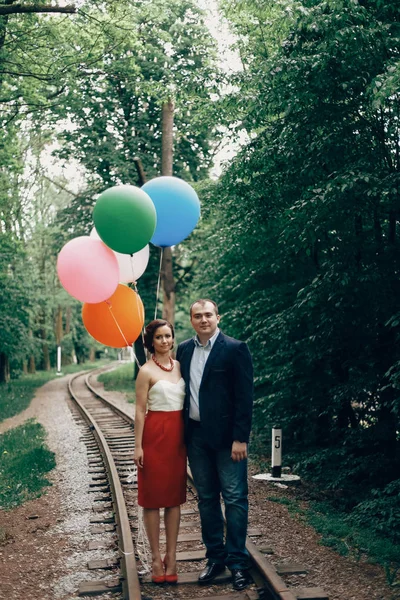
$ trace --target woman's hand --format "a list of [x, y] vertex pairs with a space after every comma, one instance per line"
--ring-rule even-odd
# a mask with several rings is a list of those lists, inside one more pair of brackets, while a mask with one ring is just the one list
[[134, 462], [138, 468], [143, 468], [144, 456], [143, 450], [140, 446], [140, 448], [135, 448], [134, 455]]

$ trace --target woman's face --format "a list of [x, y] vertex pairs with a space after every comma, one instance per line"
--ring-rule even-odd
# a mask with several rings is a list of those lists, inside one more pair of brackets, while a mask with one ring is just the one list
[[153, 345], [155, 352], [160, 353], [166, 353], [170, 351], [173, 345], [174, 341], [170, 327], [168, 325], [164, 325], [157, 328], [154, 334], [153, 339]]

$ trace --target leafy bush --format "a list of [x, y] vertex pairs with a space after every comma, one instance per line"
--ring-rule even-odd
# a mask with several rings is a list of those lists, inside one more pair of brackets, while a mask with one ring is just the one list
[[396, 463], [395, 457], [382, 454], [374, 444], [370, 431], [355, 431], [348, 435], [346, 440], [338, 440], [335, 446], [301, 453], [288, 455], [289, 461], [295, 462], [295, 469], [303, 476], [314, 484], [320, 489], [328, 491], [330, 500], [336, 508], [349, 511], [369, 497], [374, 489], [381, 490], [390, 485]]
[[400, 478], [390, 483], [383, 490], [374, 489], [371, 493], [371, 498], [359, 503], [353, 510], [351, 517], [354, 523], [360, 526], [364, 526], [367, 524], [370, 529], [378, 534], [387, 536], [387, 538], [400, 545], [400, 512], [399, 508], [400, 502]]

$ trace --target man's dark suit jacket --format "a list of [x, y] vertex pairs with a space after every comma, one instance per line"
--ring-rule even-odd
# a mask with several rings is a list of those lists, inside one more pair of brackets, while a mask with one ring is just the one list
[[[199, 391], [199, 402], [201, 429], [206, 440], [212, 448], [219, 449], [231, 447], [233, 441], [248, 442], [251, 428], [253, 397], [253, 369], [251, 356], [247, 344], [227, 336], [220, 332], [213, 346], [206, 363]], [[187, 435], [189, 419], [190, 395], [190, 365], [195, 346], [193, 338], [181, 343], [178, 347], [176, 358], [180, 362], [182, 375], [186, 385], [186, 395], [184, 405], [185, 430]]]

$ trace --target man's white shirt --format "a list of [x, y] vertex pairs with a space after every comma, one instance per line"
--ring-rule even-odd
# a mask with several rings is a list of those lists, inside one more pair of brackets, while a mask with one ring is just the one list
[[220, 332], [218, 327], [216, 331], [203, 347], [197, 335], [194, 338], [195, 346], [190, 365], [190, 402], [189, 417], [194, 420], [200, 421], [199, 402], [199, 390], [205, 366], [214, 344]]

